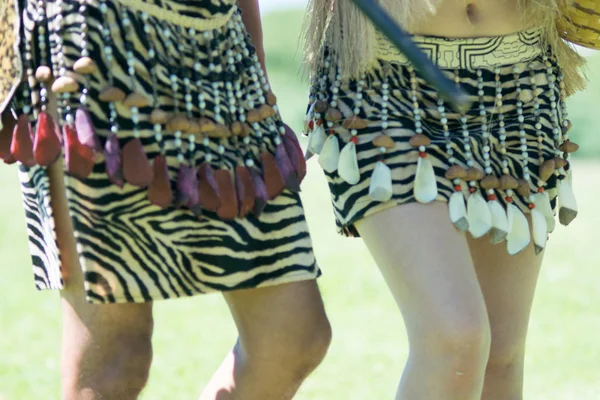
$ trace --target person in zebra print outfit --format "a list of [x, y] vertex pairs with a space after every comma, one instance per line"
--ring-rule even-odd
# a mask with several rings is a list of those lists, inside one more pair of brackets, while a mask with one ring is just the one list
[[568, 139], [570, 124], [564, 98], [584, 85], [578, 70], [583, 61], [560, 37], [555, 21], [561, 16], [558, 1], [502, 0], [378, 0], [398, 22], [406, 27], [414, 40], [436, 65], [468, 95], [471, 107], [460, 111], [447, 104], [393, 45], [381, 35], [351, 2], [312, 0], [307, 17], [307, 63], [310, 69], [311, 86], [305, 131], [309, 136], [307, 158], [316, 155], [328, 181], [337, 227], [344, 236], [362, 237], [380, 269], [402, 313], [408, 333], [410, 353], [395, 399], [410, 400], [522, 399], [525, 340], [534, 291], [548, 235], [554, 228], [556, 209], [562, 225], [568, 225], [578, 212], [573, 194], [569, 156], [579, 147]]
[[62, 377], [63, 399], [136, 399], [146, 384], [152, 357], [153, 301], [221, 291], [239, 330], [239, 341], [202, 393], [202, 399], [289, 399], [324, 356], [332, 334], [315, 279], [320, 276], [298, 191], [307, 169], [296, 136], [281, 120], [265, 71], [258, 0], [152, 0], [0, 0], [0, 53], [7, 68], [0, 80], [0, 156], [6, 164], [18, 163], [36, 288], [61, 290], [63, 318]]

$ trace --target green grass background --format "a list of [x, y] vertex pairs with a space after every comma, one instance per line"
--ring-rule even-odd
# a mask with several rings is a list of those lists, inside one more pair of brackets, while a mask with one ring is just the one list
[[[527, 372], [525, 390], [527, 400], [600, 400], [600, 294], [598, 289], [600, 262], [599, 234], [600, 213], [600, 57], [590, 58], [591, 84], [588, 90], [569, 101], [575, 128], [572, 137], [583, 146], [576, 163], [575, 185], [580, 207], [580, 217], [567, 229], [560, 227], [552, 236], [539, 284], [531, 322], [526, 363]], [[303, 400], [383, 400], [392, 398], [407, 354], [407, 343], [401, 318], [374, 263], [360, 240], [336, 236], [325, 179], [313, 160], [302, 192], [317, 256], [324, 271], [320, 284], [334, 331], [334, 340], [326, 360], [306, 382], [296, 398]], [[60, 317], [57, 292], [36, 292], [33, 287], [23, 214], [15, 167], [0, 167], [0, 393], [0, 400], [59, 399], [59, 371]], [[235, 330], [223, 301], [218, 294], [156, 303], [155, 358], [148, 387], [142, 398], [149, 400], [193, 400], [235, 340]], [[300, 53], [296, 51], [301, 21], [301, 11], [272, 13], [265, 20], [265, 36], [270, 78], [280, 99], [282, 114], [299, 132], [306, 101], [306, 83], [300, 79]]]

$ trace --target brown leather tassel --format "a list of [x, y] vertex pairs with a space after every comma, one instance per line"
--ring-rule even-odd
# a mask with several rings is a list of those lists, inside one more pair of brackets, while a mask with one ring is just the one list
[[198, 185], [198, 178], [196, 169], [186, 165], [181, 165], [179, 169], [177, 180], [177, 194], [176, 194], [178, 206], [182, 206], [186, 207], [193, 212], [197, 216], [202, 216], [202, 211], [199, 200]]
[[280, 171], [279, 170], [275, 158], [273, 154], [264, 151], [261, 155], [261, 159], [263, 170], [263, 176], [267, 191], [268, 196], [270, 200], [271, 200], [278, 196], [285, 188], [285, 182]]
[[33, 140], [32, 142], [33, 133], [32, 128], [27, 115], [23, 114], [18, 118], [16, 126], [14, 127], [11, 148], [11, 154], [13, 158], [28, 167], [32, 167], [36, 164], [33, 151]]
[[164, 209], [170, 206], [173, 201], [173, 195], [170, 182], [167, 162], [165, 156], [161, 155], [155, 157], [153, 164], [153, 172], [154, 178], [148, 190], [148, 199], [151, 203]]
[[220, 218], [224, 220], [231, 220], [236, 218], [238, 214], [238, 204], [236, 192], [233, 183], [232, 177], [229, 171], [224, 169], [220, 169], [215, 172], [215, 179], [219, 188], [219, 192], [221, 196], [221, 204], [217, 209], [217, 213]]
[[0, 131], [0, 157], [5, 163], [10, 164], [14, 163], [15, 161], [14, 157], [11, 154], [11, 147], [13, 132], [15, 126], [17, 121], [15, 120], [10, 111], [6, 111], [1, 115], [2, 121], [2, 128]]
[[266, 186], [261, 176], [256, 170], [252, 169], [251, 174], [253, 182], [255, 198], [254, 206], [252, 212], [256, 217], [260, 216], [265, 208], [269, 200]]
[[81, 107], [76, 110], [75, 121], [75, 128], [77, 132], [78, 136], [80, 142], [95, 151], [99, 152], [103, 149], [97, 136], [88, 110]]
[[111, 182], [121, 188], [124, 186], [124, 180], [122, 166], [122, 161], [120, 145], [116, 134], [113, 134], [107, 138], [104, 149], [105, 165], [107, 174]]
[[255, 203], [254, 185], [250, 171], [245, 166], [236, 166], [236, 187], [239, 206], [239, 217], [244, 218], [253, 210]]
[[221, 206], [221, 199], [218, 186], [215, 177], [215, 171], [209, 163], [202, 163], [198, 169], [198, 189], [200, 205], [207, 210], [215, 212]]
[[294, 168], [285, 148], [285, 145], [282, 141], [277, 147], [275, 154], [275, 159], [279, 170], [285, 182], [286, 188], [292, 191], [296, 192], [300, 192], [300, 183]]
[[62, 149], [61, 142], [59, 138], [56, 126], [52, 118], [46, 111], [42, 111], [39, 115], [37, 123], [36, 132], [33, 150], [35, 159], [38, 164], [42, 166], [49, 166], [57, 160], [61, 153]]
[[298, 178], [299, 183], [301, 183], [305, 177], [307, 172], [306, 163], [303, 153], [302, 149], [298, 141], [296, 134], [286, 125], [285, 126], [286, 132], [283, 136], [283, 142], [285, 146], [286, 151], [294, 169]]
[[125, 145], [122, 150], [122, 156], [123, 174], [126, 182], [139, 187], [147, 187], [153, 182], [153, 170], [146, 155], [142, 144], [139, 138], [134, 138]]
[[65, 160], [67, 172], [72, 175], [81, 179], [85, 179], [92, 173], [95, 162], [94, 152], [89, 148], [80, 143], [78, 139], [77, 134], [74, 128], [68, 125], [63, 125], [63, 133], [65, 140]]

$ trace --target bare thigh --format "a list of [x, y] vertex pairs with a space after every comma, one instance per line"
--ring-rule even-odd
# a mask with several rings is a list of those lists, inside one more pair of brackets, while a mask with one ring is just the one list
[[491, 327], [492, 339], [490, 357], [490, 363], [508, 364], [515, 363], [522, 363], [530, 314], [543, 257], [543, 253], [536, 256], [532, 244], [522, 252], [514, 256], [508, 254], [504, 243], [496, 245], [492, 245], [487, 238], [475, 239], [469, 238], [469, 244], [477, 275], [483, 294], [488, 312]]
[[100, 379], [111, 372], [104, 370], [119, 363], [115, 358], [124, 357], [140, 357], [140, 367], [148, 366], [151, 355], [150, 343], [153, 325], [152, 314], [152, 304], [93, 305], [85, 302], [84, 281], [76, 249], [72, 222], [69, 216], [61, 160], [49, 168], [51, 201], [61, 259], [62, 271], [65, 281], [65, 286], [61, 293], [61, 302], [63, 321], [63, 340], [62, 357], [63, 385], [92, 385], [89, 381]]
[[428, 205], [413, 203], [391, 208], [358, 221], [357, 228], [381, 271], [404, 317], [410, 340], [428, 337], [436, 332], [432, 327], [444, 330], [452, 330], [460, 327], [478, 329], [487, 323], [485, 306], [465, 236], [457, 231], [449, 220], [445, 203], [436, 202]]

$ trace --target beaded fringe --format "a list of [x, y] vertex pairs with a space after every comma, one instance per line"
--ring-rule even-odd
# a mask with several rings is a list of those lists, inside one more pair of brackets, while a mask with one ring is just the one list
[[[457, 229], [478, 238], [488, 235], [492, 243], [506, 242], [507, 250], [510, 254], [518, 254], [533, 241], [536, 254], [544, 250], [549, 232], [555, 229], [555, 217], [545, 185], [552, 176], [558, 178], [558, 215], [561, 224], [567, 225], [577, 216], [577, 205], [570, 181], [571, 172], [568, 157], [579, 148], [567, 136], [570, 128], [565, 101], [567, 94], [563, 75], [555, 72], [548, 56], [542, 55], [550, 96], [551, 117], [554, 146], [554, 156], [546, 160], [542, 150], [543, 134], [540, 113], [541, 101], [534, 71], [521, 71], [516, 65], [513, 69], [517, 97], [516, 108], [520, 141], [522, 176], [512, 177], [508, 167], [505, 120], [501, 108], [503, 104], [503, 91], [499, 67], [494, 70], [496, 96], [493, 110], [487, 110], [484, 103], [483, 76], [481, 69], [476, 71], [480, 121], [484, 162], [481, 169], [475, 165], [469, 143], [470, 129], [465, 114], [459, 117], [467, 165], [460, 165], [455, 156], [443, 100], [437, 100], [440, 123], [443, 128], [449, 165], [444, 177], [453, 183], [454, 191], [448, 201], [450, 219]], [[337, 173], [342, 180], [351, 185], [358, 183], [358, 162], [355, 148], [361, 141], [360, 132], [374, 124], [363, 117], [362, 112], [365, 79], [362, 75], [356, 79], [355, 98], [353, 115], [344, 117], [339, 108], [339, 93], [343, 76], [338, 71], [329, 89], [326, 75], [314, 77], [305, 124], [309, 142], [307, 158], [315, 154], [319, 154], [319, 162], [327, 173]], [[424, 134], [418, 84], [415, 70], [408, 65], [414, 132], [408, 143], [419, 154], [412, 191], [417, 202], [427, 204], [439, 198], [435, 172], [427, 154], [432, 141]], [[390, 169], [385, 163], [385, 154], [396, 147], [394, 139], [387, 134], [390, 85], [384, 66], [381, 83], [380, 122], [381, 134], [372, 140], [372, 145], [381, 153], [370, 178], [369, 195], [373, 201], [386, 202], [393, 198], [393, 183]], [[530, 175], [529, 154], [524, 123], [521, 81], [524, 77], [530, 81], [538, 148], [539, 180], [535, 183]], [[497, 123], [503, 174], [496, 177], [491, 164], [490, 127], [491, 117], [492, 112]], [[531, 216], [531, 228], [525, 214], [512, 202], [516, 191], [526, 200]], [[502, 206], [498, 197], [500, 189], [507, 195], [504, 199], [506, 207]], [[324, 71], [329, 71], [333, 61], [329, 58], [324, 61]], [[350, 133], [350, 140], [345, 144], [340, 133]], [[461, 84], [457, 70], [453, 76], [457, 84]]]
[[[280, 120], [275, 96], [271, 91], [257, 57], [247, 45], [248, 37], [237, 8], [219, 20], [192, 22], [194, 26], [203, 30], [201, 38], [209, 48], [208, 80], [204, 74], [200, 60], [182, 76], [176, 71], [171, 72], [170, 79], [174, 106], [172, 111], [160, 106], [157, 91], [156, 50], [150, 42], [148, 68], [154, 86], [150, 97], [136, 86], [133, 49], [126, 39], [125, 44], [130, 85], [128, 94], [116, 86], [110, 73], [115, 62], [110, 26], [103, 26], [103, 53], [108, 69], [108, 85], [100, 91], [99, 100], [109, 106], [110, 132], [108, 138], [97, 135], [87, 107], [89, 81], [99, 71], [88, 47], [86, 15], [89, 11], [86, 1], [66, 4], [59, 0], [55, 4], [60, 14], [65, 13], [66, 7], [75, 6], [80, 17], [81, 55], [68, 71], [62, 52], [52, 56], [46, 46], [46, 35], [54, 22], [52, 32], [60, 32], [63, 17], [48, 19], [45, 1], [39, 1], [36, 18], [39, 49], [33, 49], [30, 42], [24, 42], [24, 62], [29, 84], [22, 85], [22, 97], [26, 100], [17, 117], [4, 112], [0, 145], [0, 156], [5, 163], [19, 162], [28, 167], [52, 165], [64, 152], [67, 173], [82, 180], [99, 171], [94, 168], [101, 155], [105, 161], [105, 171], [112, 183], [121, 187], [126, 184], [147, 188], [149, 201], [160, 207], [185, 207], [200, 217], [204, 210], [216, 212], [221, 219], [244, 218], [250, 213], [259, 215], [268, 201], [276, 197], [284, 190], [298, 191], [306, 172], [305, 160], [295, 134]], [[153, 8], [132, 0], [133, 9], [140, 18], [142, 27], [135, 26], [126, 7], [121, 7], [121, 23], [126, 35], [134, 29], [142, 28], [148, 35], [154, 27], [152, 19]], [[223, 145], [218, 146], [215, 155], [208, 144], [232, 140], [242, 161], [231, 170], [224, 167], [213, 168], [214, 159], [226, 151]], [[160, 153], [151, 161], [145, 152], [140, 131], [141, 121], [151, 122]], [[134, 138], [120, 144], [117, 108], [118, 103], [130, 110]], [[181, 32], [189, 33], [192, 47], [197, 49], [200, 45], [195, 27], [179, 26], [172, 28], [165, 24], [166, 48], [176, 52], [178, 44], [169, 39]], [[212, 119], [202, 115], [207, 106], [204, 98], [205, 80], [211, 83], [216, 115]], [[172, 149], [177, 149], [178, 172], [175, 181], [171, 183], [166, 155]], [[59, 120], [52, 118], [48, 107], [50, 91], [57, 96]], [[231, 49], [225, 54], [216, 54], [213, 47], [223, 40], [231, 41]], [[106, 0], [101, 0], [98, 6], [104, 21], [108, 21], [107, 14], [112, 10]], [[220, 95], [225, 92], [229, 116], [220, 115]], [[252, 154], [248, 149], [251, 135], [257, 139], [260, 154]], [[55, 34], [52, 39], [62, 48], [64, 38]], [[70, 105], [75, 96], [79, 96], [79, 104], [74, 111]], [[251, 78], [241, 84], [239, 77], [245, 73]], [[204, 160], [197, 165], [197, 154], [204, 154]], [[40, 54], [36, 65], [32, 64], [36, 51]], [[174, 135], [174, 139], [166, 140], [165, 133]], [[192, 112], [196, 106], [200, 114]]]

